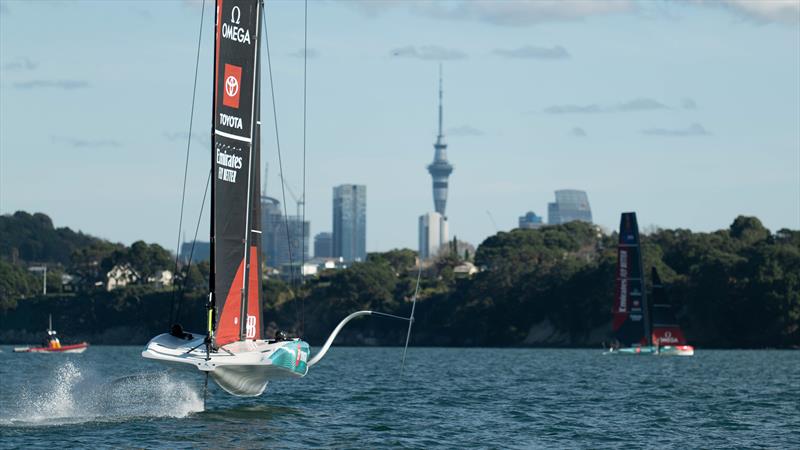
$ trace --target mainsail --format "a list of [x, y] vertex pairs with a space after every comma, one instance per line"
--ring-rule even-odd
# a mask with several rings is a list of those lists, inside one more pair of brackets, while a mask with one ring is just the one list
[[663, 286], [661, 280], [655, 267], [651, 269], [652, 289], [652, 340], [654, 345], [661, 346], [669, 345], [674, 346], [683, 345], [687, 344], [682, 331], [679, 325], [672, 305], [668, 300]]
[[260, 251], [261, 229], [259, 207], [260, 125], [259, 86], [260, 82], [259, 39], [261, 17], [260, 0], [218, 0], [216, 6], [214, 90], [212, 156], [213, 175], [211, 209], [211, 271], [210, 288], [215, 314], [213, 318], [213, 347], [218, 348], [231, 342], [262, 339], [262, 320], [260, 296]]
[[616, 293], [613, 305], [613, 323], [612, 327], [615, 339], [623, 346], [638, 345], [648, 345], [649, 327], [646, 316], [648, 313], [643, 278], [643, 269], [638, 227], [636, 214], [632, 212], [622, 213], [619, 232], [618, 259], [616, 281]]

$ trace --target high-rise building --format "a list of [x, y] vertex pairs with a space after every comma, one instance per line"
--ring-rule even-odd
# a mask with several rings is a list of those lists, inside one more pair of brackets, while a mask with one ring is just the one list
[[435, 211], [446, 218], [446, 205], [448, 194], [448, 179], [453, 170], [453, 166], [447, 161], [447, 145], [444, 140], [443, 131], [443, 108], [442, 101], [443, 91], [442, 86], [441, 67], [440, 70], [438, 124], [438, 133], [436, 142], [434, 145], [435, 152], [433, 162], [427, 166], [428, 170], [432, 177], [433, 187], [433, 195]]
[[447, 220], [444, 216], [437, 212], [430, 212], [419, 217], [419, 253], [420, 259], [425, 260], [435, 257], [438, 253], [441, 246], [449, 241], [449, 233]]
[[262, 231], [262, 253], [265, 264], [272, 267], [277, 267], [276, 259], [276, 245], [278, 228], [280, 227], [283, 220], [283, 216], [280, 203], [277, 199], [262, 194], [261, 199]]
[[552, 203], [548, 203], [548, 224], [554, 225], [566, 223], [577, 220], [592, 223], [592, 217], [588, 197], [585, 191], [575, 190], [557, 190], [555, 193], [556, 201]]
[[309, 260], [309, 249], [310, 221], [302, 221], [302, 217], [294, 216], [284, 216], [279, 201], [274, 198], [261, 195], [262, 230], [262, 251], [266, 265], [273, 267], [279, 267], [290, 262], [297, 263], [304, 259]]
[[333, 257], [341, 257], [348, 262], [366, 261], [366, 186], [345, 184], [333, 188]]
[[314, 239], [314, 258], [328, 258], [333, 257], [333, 234], [329, 232], [321, 232], [316, 235]]
[[543, 226], [543, 218], [530, 211], [524, 215], [519, 217], [519, 228], [524, 229], [535, 229]]

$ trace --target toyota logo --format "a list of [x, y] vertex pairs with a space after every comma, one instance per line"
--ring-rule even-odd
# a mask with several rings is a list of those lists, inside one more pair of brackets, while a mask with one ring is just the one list
[[225, 90], [227, 95], [231, 97], [235, 97], [238, 92], [239, 88], [239, 83], [235, 76], [230, 75], [226, 80], [225, 85]]
[[667, 331], [664, 333], [664, 337], [669, 339], [670, 337], [671, 339], [672, 335], [671, 331]]

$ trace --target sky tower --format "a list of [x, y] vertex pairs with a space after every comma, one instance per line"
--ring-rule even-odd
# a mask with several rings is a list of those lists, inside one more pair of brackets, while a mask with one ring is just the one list
[[444, 141], [443, 131], [442, 80], [441, 64], [440, 66], [438, 124], [438, 133], [436, 142], [434, 145], [435, 152], [433, 162], [427, 168], [432, 177], [433, 187], [433, 195], [435, 211], [445, 217], [446, 204], [448, 193], [448, 179], [453, 170], [453, 166], [447, 161], [447, 145]]

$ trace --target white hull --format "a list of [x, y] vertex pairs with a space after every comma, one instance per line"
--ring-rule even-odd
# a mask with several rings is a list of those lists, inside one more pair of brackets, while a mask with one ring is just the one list
[[299, 339], [278, 342], [261, 340], [255, 341], [241, 341], [228, 344], [207, 355], [203, 335], [192, 334], [199, 337], [188, 340], [179, 338], [168, 334], [161, 334], [151, 340], [142, 353], [143, 357], [183, 367], [193, 367], [210, 375], [217, 384], [230, 394], [238, 396], [258, 396], [263, 392], [270, 380], [303, 377], [307, 372], [308, 345]]

